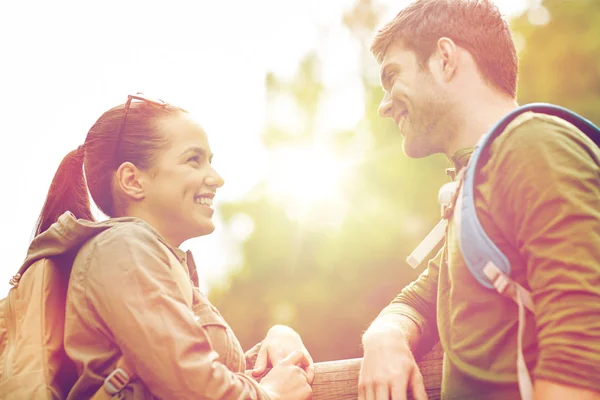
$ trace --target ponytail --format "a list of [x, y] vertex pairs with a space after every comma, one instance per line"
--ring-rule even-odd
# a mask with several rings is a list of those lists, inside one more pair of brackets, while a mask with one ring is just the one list
[[79, 148], [68, 153], [61, 162], [54, 176], [36, 226], [35, 237], [47, 230], [64, 212], [69, 211], [78, 219], [94, 220], [90, 207], [90, 203], [83, 171], [84, 147], [79, 145]]

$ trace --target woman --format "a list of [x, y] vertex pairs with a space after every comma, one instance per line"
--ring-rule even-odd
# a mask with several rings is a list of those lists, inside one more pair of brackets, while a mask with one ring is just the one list
[[[251, 350], [259, 361], [251, 375], [261, 376], [269, 363], [274, 367], [259, 382], [245, 374], [246, 358], [234, 334], [218, 312], [198, 290], [196, 271], [191, 255], [178, 249], [182, 242], [193, 237], [209, 234], [214, 230], [212, 201], [224, 181], [211, 165], [212, 154], [205, 132], [183, 109], [138, 94], [128, 97], [127, 102], [104, 113], [91, 128], [83, 145], [66, 156], [55, 175], [38, 222], [37, 232], [60, 246], [58, 252], [75, 254], [67, 295], [64, 344], [66, 352], [77, 368], [78, 378], [69, 394], [68, 399], [90, 398], [101, 388], [106, 378], [108, 391], [119, 391], [123, 398], [204, 399], [306, 399], [311, 397], [312, 361], [296, 332], [284, 326], [272, 327], [264, 341]], [[111, 219], [95, 223], [89, 206], [88, 189], [95, 203]]]

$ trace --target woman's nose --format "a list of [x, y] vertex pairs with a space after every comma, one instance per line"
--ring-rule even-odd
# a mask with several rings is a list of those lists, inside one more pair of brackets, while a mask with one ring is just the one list
[[217, 188], [222, 187], [224, 184], [224, 180], [221, 176], [215, 169], [211, 167], [212, 170], [210, 174], [206, 177], [205, 182], [207, 185], [216, 187]]

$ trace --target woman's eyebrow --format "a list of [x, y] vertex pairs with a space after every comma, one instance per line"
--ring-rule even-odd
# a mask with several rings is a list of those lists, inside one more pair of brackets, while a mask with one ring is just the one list
[[195, 153], [203, 157], [207, 157], [211, 162], [214, 155], [214, 154], [209, 152], [205, 149], [199, 146], [193, 146], [188, 148], [181, 154], [184, 155], [190, 153]]

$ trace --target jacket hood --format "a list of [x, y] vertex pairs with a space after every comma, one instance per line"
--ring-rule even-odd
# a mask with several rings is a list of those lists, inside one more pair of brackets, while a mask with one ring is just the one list
[[25, 261], [19, 270], [19, 274], [23, 274], [27, 268], [38, 260], [43, 258], [60, 256], [77, 250], [86, 242], [93, 237], [106, 230], [123, 223], [131, 222], [137, 220], [136, 218], [128, 217], [110, 219], [105, 221], [97, 222], [81, 219], [77, 219], [71, 212], [67, 211], [59, 217], [58, 221], [53, 224], [44, 232], [34, 238], [29, 247]]

